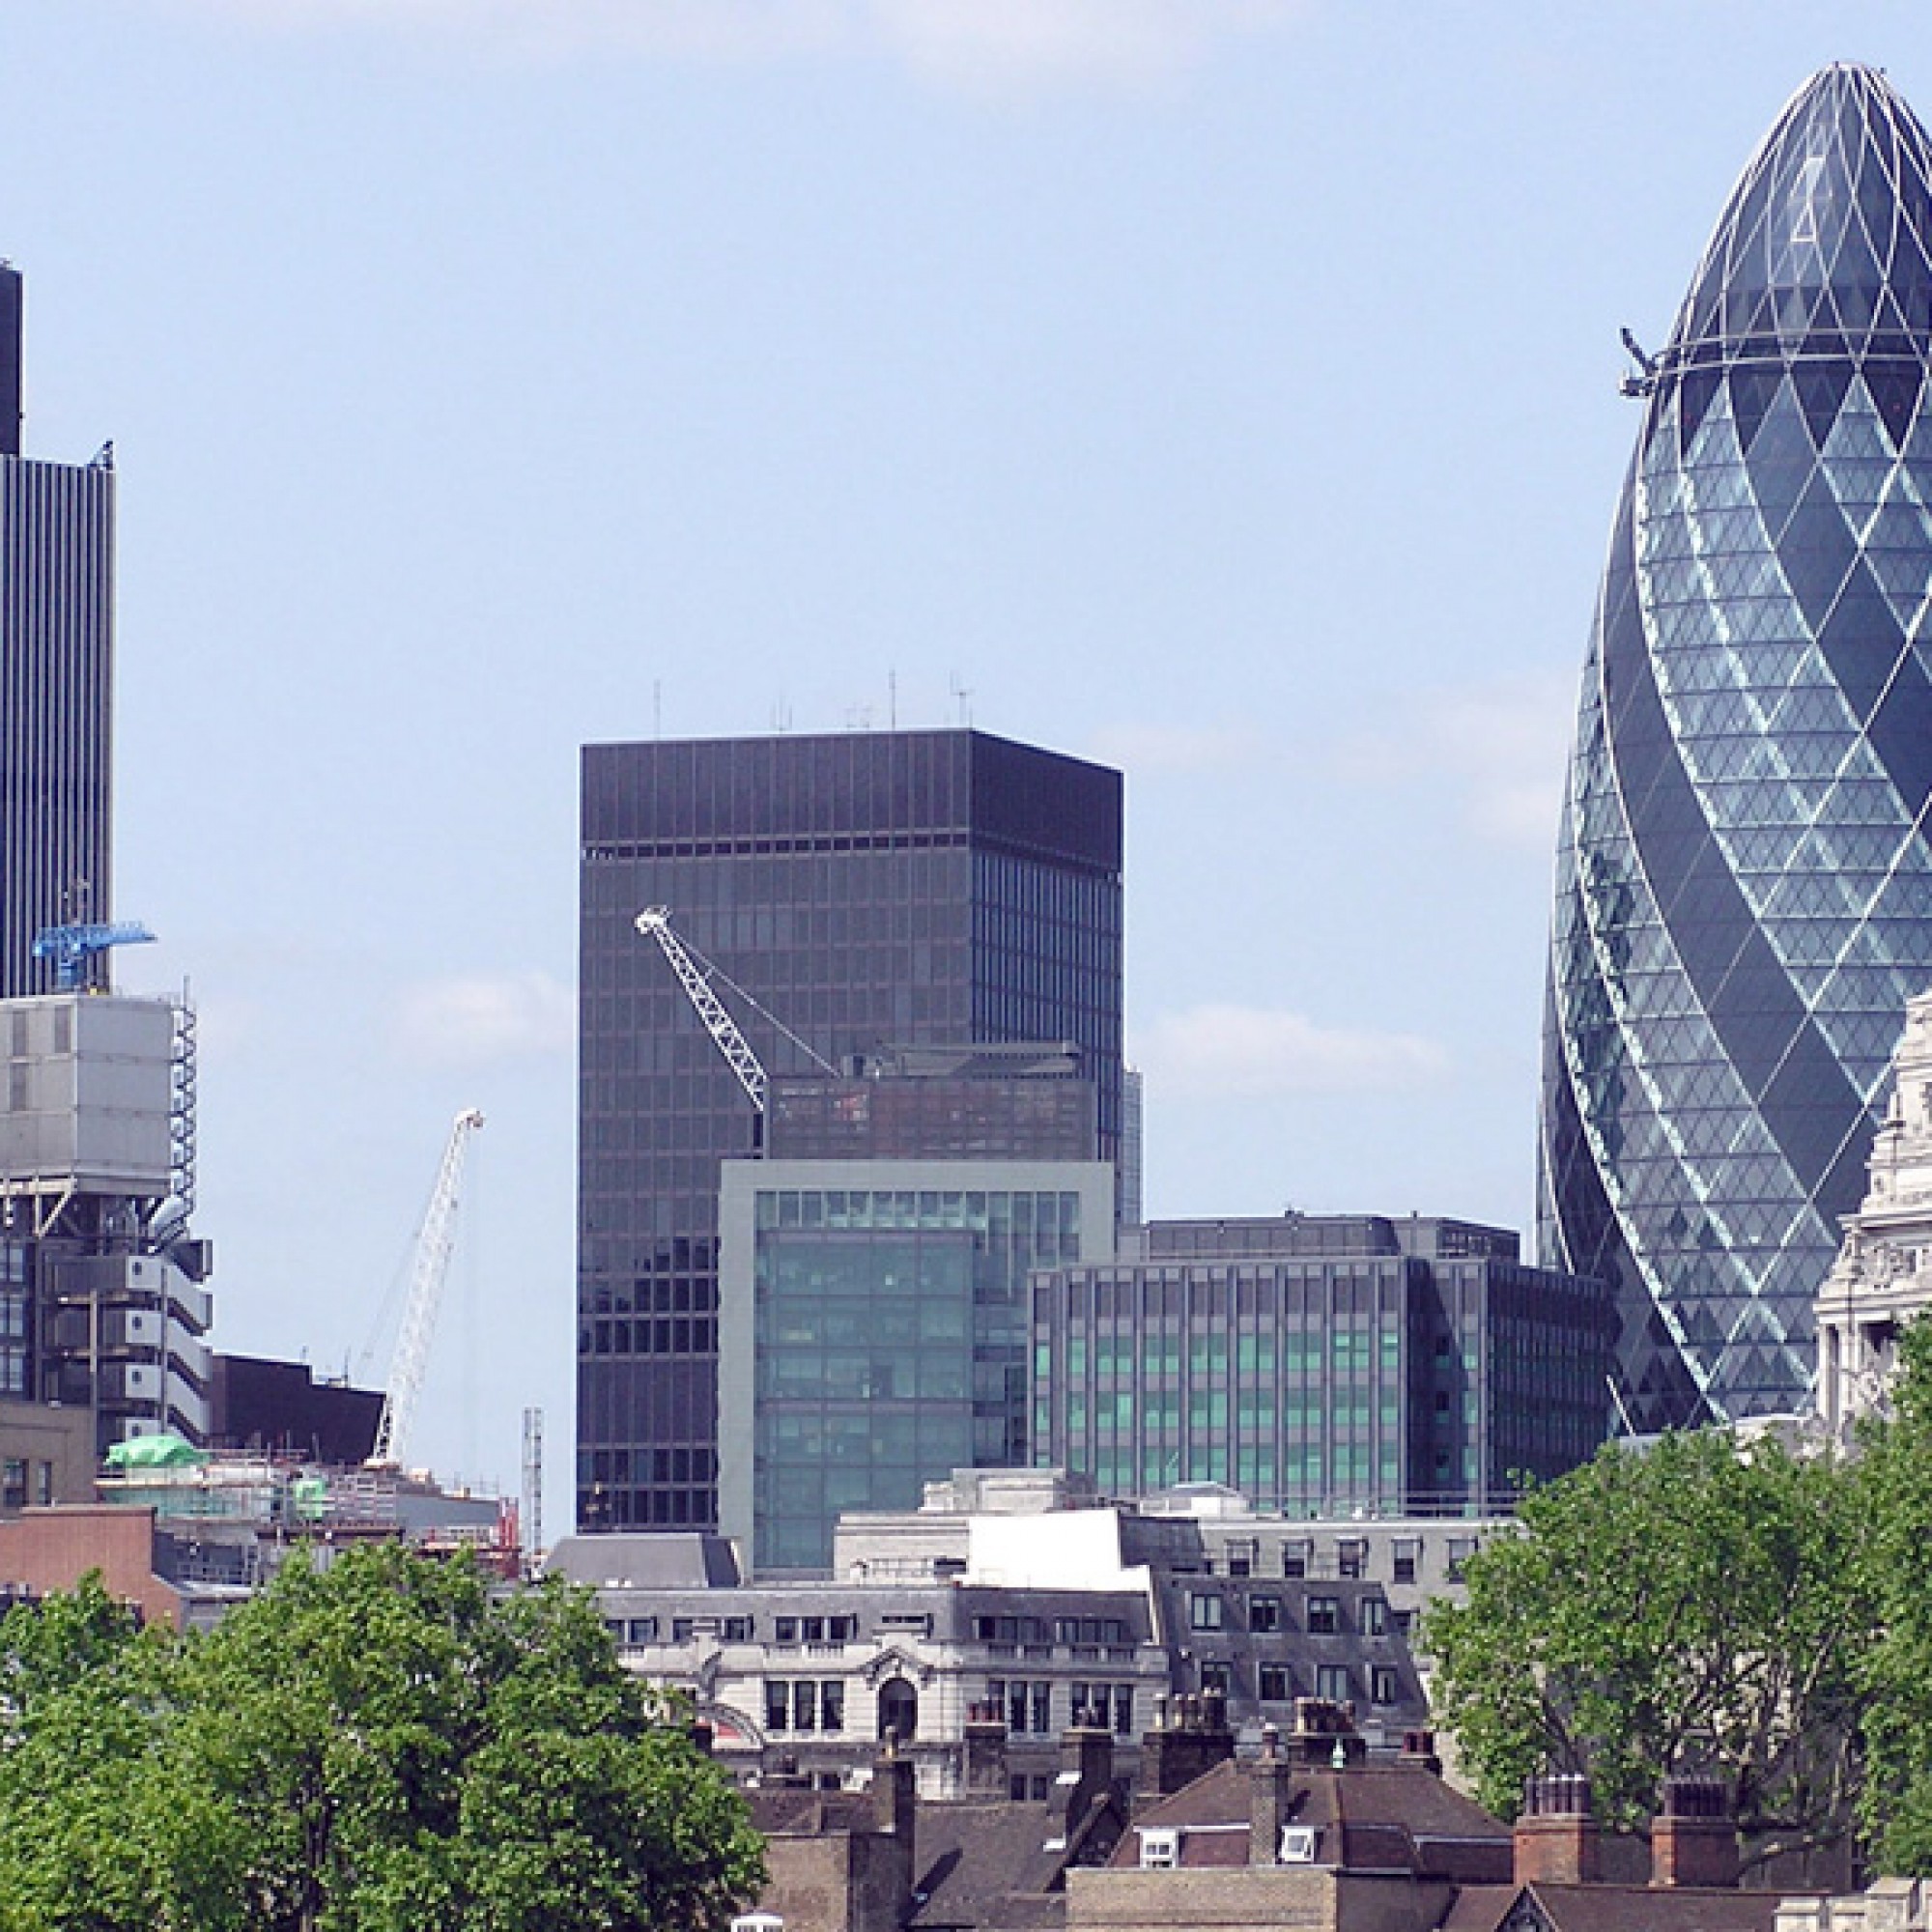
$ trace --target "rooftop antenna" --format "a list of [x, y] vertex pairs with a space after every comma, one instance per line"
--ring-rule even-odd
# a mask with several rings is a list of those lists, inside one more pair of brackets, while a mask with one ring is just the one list
[[972, 723], [971, 699], [973, 696], [973, 690], [965, 685], [957, 672], [953, 672], [950, 682], [951, 694], [957, 710], [957, 722], [962, 726], [970, 726]]
[[662, 679], [654, 679], [652, 690], [653, 721], [653, 737], [662, 739]]
[[888, 679], [889, 693], [889, 728], [896, 731], [896, 673], [895, 669], [889, 671]]

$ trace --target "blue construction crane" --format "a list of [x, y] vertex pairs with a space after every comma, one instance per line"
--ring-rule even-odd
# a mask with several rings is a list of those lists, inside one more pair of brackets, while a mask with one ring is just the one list
[[33, 958], [54, 961], [57, 989], [64, 991], [81, 990], [86, 985], [89, 963], [93, 957], [118, 945], [156, 942], [156, 936], [142, 923], [131, 922], [75, 923], [45, 928], [36, 935], [30, 948]]

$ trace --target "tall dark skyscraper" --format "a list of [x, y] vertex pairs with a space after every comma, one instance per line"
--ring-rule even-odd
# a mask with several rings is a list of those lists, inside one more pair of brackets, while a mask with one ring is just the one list
[[21, 456], [22, 288], [18, 271], [0, 265], [0, 999], [43, 991], [53, 986], [51, 966], [31, 959], [32, 937], [45, 925], [107, 917], [109, 896], [112, 617], [113, 474], [104, 460], [82, 467], [31, 460]]
[[1540, 1220], [1544, 1264], [1615, 1280], [1623, 1319], [1621, 1392], [1640, 1427], [1780, 1411], [1804, 1403], [1812, 1370], [1812, 1305], [1854, 1209], [1905, 1004], [1932, 976], [1932, 141], [1881, 73], [1839, 65], [1817, 74], [1789, 103], [1732, 192], [1666, 345], [1628, 386], [1642, 399], [1637, 446], [1617, 516], [1589, 654], [1560, 843], [1545, 1061]]
[[833, 1065], [884, 1043], [1072, 1041], [1097, 1092], [1100, 1155], [1118, 1156], [1122, 1130], [1122, 781], [1115, 771], [966, 729], [588, 747], [583, 753], [581, 897], [579, 1520], [587, 1528], [714, 1524], [717, 1520], [719, 1162], [754, 1151], [757, 1122], [741, 1086], [703, 1029], [657, 946], [634, 928], [642, 908], [668, 906], [675, 929], [758, 1004], [718, 987], [772, 1075], [811, 1073], [815, 1065], [785, 1029]]

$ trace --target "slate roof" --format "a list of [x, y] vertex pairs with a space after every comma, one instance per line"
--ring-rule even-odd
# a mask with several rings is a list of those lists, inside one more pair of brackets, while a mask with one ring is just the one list
[[1065, 1815], [1049, 1801], [966, 1800], [920, 1804], [918, 1813], [914, 1910], [905, 1922], [908, 1932], [944, 1932], [969, 1927], [978, 1932], [1034, 1932], [1065, 1924], [1065, 1872], [1070, 1863], [1102, 1863], [1125, 1814], [1119, 1798], [1095, 1803], [1068, 1844], [1061, 1835]]
[[1446, 1917], [1440, 1932], [1497, 1932], [1506, 1922], [1529, 1932], [1540, 1926], [1549, 1932], [1772, 1932], [1780, 1899], [1786, 1895], [1780, 1891], [1607, 1884], [1571, 1885], [1537, 1883], [1529, 1886], [1465, 1887]]
[[[1400, 1872], [1476, 1885], [1507, 1882], [1512, 1866], [1511, 1830], [1421, 1765], [1361, 1765], [1342, 1771], [1307, 1767], [1294, 1771], [1287, 1823], [1315, 1827], [1319, 1833], [1314, 1864], [1356, 1872]], [[1248, 1766], [1225, 1761], [1175, 1795], [1141, 1811], [1108, 1862], [1116, 1867], [1135, 1867], [1140, 1861], [1140, 1827], [1179, 1829], [1179, 1862], [1184, 1866], [1246, 1865], [1254, 1782]]]

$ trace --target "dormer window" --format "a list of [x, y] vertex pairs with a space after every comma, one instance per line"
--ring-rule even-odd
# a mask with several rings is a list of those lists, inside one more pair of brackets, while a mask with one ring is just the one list
[[1175, 1828], [1141, 1828], [1141, 1869], [1174, 1869], [1178, 1866], [1179, 1833]]

